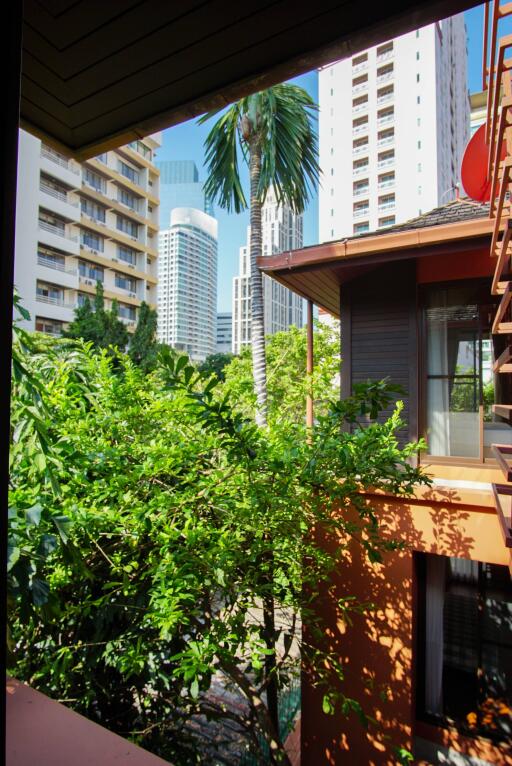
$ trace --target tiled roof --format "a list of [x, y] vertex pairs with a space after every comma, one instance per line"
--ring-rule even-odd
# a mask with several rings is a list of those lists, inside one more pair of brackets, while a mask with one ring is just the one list
[[388, 234], [453, 223], [457, 223], [468, 220], [485, 218], [489, 216], [489, 204], [476, 202], [466, 197], [449, 202], [442, 206], [436, 208], [408, 221], [383, 228], [370, 232], [366, 232], [346, 238], [349, 240]]

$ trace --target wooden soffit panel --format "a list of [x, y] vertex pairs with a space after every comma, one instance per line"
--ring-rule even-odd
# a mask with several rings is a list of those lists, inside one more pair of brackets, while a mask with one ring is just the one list
[[154, 0], [24, 0], [24, 10], [21, 125], [78, 158], [83, 159], [186, 120], [236, 100], [242, 96], [352, 54], [377, 43], [478, 4], [473, 0], [404, 0], [363, 6], [355, 0], [318, 0], [308, 3], [289, 0], [182, 0], [173, 3]]

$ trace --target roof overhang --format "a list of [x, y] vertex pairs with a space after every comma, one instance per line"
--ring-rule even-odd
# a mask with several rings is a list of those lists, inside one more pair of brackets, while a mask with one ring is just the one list
[[258, 263], [262, 271], [283, 285], [337, 317], [340, 312], [340, 286], [384, 263], [405, 259], [425, 257], [442, 254], [450, 254], [489, 245], [494, 222], [487, 218], [471, 220], [410, 230], [342, 240], [259, 258]]
[[312, 3], [298, 3], [294, 0], [247, 0], [242, 3], [229, 0], [182, 0], [178, 3], [150, 0], [25, 0], [23, 7], [23, 56], [21, 90], [21, 126], [80, 160], [221, 107], [245, 95], [352, 54], [367, 47], [476, 5], [476, 0], [406, 0], [377, 4], [363, 12], [358, 0], [318, 0]]

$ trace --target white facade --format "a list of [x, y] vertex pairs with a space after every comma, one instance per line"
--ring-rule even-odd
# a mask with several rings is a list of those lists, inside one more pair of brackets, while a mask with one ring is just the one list
[[319, 197], [319, 241], [327, 241], [374, 230], [405, 221], [455, 198], [455, 186], [460, 180], [460, 165], [469, 134], [469, 102], [466, 77], [467, 57], [464, 19], [460, 14], [381, 44], [321, 70], [319, 74], [319, 96], [320, 110], [319, 129], [320, 163], [323, 174]]
[[[302, 215], [295, 214], [288, 206], [278, 206], [274, 191], [270, 190], [262, 209], [262, 255], [267, 256], [302, 247], [303, 241], [303, 224]], [[288, 329], [292, 325], [303, 327], [303, 299], [264, 274], [263, 276], [265, 334], [271, 334]], [[239, 249], [239, 275], [233, 279], [233, 316], [232, 349], [235, 354], [239, 353], [243, 346], [250, 344], [251, 338], [250, 299], [250, 255], [249, 251], [250, 231], [248, 226], [247, 243]]]
[[216, 346], [216, 353], [231, 353], [232, 347], [232, 312], [222, 312], [217, 314]]
[[160, 341], [185, 352], [194, 360], [203, 361], [207, 356], [216, 352], [217, 256], [217, 221], [202, 211], [192, 208], [173, 208], [170, 218], [170, 228], [159, 232], [158, 336]]
[[158, 172], [153, 164], [153, 153], [161, 143], [159, 134], [109, 152], [80, 164], [66, 157], [21, 129], [19, 137], [19, 148], [14, 281], [23, 305], [30, 313], [32, 319], [21, 323], [28, 329], [59, 335], [73, 318], [75, 308], [88, 297], [93, 299], [97, 280], [103, 283], [106, 307], [117, 298], [120, 318], [132, 331], [136, 324], [138, 308], [143, 300], [156, 308], [156, 273], [159, 191]]

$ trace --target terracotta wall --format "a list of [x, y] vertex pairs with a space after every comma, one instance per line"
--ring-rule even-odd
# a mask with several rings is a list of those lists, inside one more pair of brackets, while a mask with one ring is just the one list
[[455, 252], [449, 255], [444, 254], [417, 258], [417, 283], [420, 284], [489, 276], [493, 274], [495, 262], [489, 255], [489, 248], [482, 248], [476, 249], [472, 248], [462, 252]]
[[[418, 551], [463, 557], [503, 565], [509, 565], [509, 553], [504, 546], [489, 491], [423, 490], [411, 503], [383, 497], [368, 498], [378, 512], [384, 532], [405, 542], [406, 550], [387, 555], [382, 564], [373, 565], [368, 562], [357, 544], [350, 546], [346, 564], [333, 584], [333, 590], [318, 607], [327, 623], [325, 639], [345, 664], [346, 677], [343, 692], [361, 702], [366, 713], [378, 721], [365, 730], [355, 715], [345, 718], [338, 714], [331, 716], [322, 713], [322, 693], [315, 691], [309, 678], [304, 677], [302, 704], [302, 766], [317, 766], [321, 764], [353, 764], [368, 766], [398, 763], [392, 752], [393, 744], [412, 748], [415, 723], [413, 688], [415, 654], [414, 645], [414, 608], [415, 590], [413, 552]], [[434, 729], [434, 735], [423, 727], [421, 736], [439, 740], [451, 747], [485, 759], [491, 763], [512, 765], [512, 752], [490, 748], [481, 740], [462, 740], [455, 734]], [[336, 598], [350, 594], [365, 602], [374, 602], [376, 609], [362, 616], [354, 615], [352, 627], [344, 624], [336, 610]]]

